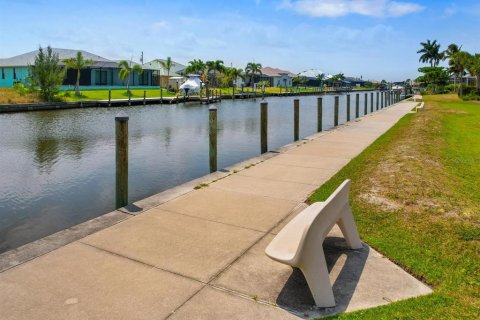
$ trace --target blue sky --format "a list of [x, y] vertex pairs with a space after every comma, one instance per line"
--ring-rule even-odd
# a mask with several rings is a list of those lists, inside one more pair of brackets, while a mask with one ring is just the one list
[[0, 0], [0, 57], [4, 58], [36, 49], [39, 45], [63, 48], [82, 49], [113, 59], [130, 58], [139, 59], [140, 51], [144, 51], [145, 61], [170, 56], [175, 60], [185, 63], [195, 58], [206, 60], [221, 59], [229, 66], [244, 67], [248, 61], [260, 62], [264, 66], [271, 66], [298, 72], [311, 68], [319, 69], [331, 74], [341, 72], [351, 76], [362, 76], [367, 79], [403, 80], [417, 76], [419, 42], [428, 39], [437, 39], [444, 49], [453, 42], [463, 45], [464, 49], [471, 52], [480, 52], [479, 32], [480, 28], [480, 0], [449, 1], [419, 0], [241, 0], [234, 1], [196, 0], [177, 1], [111, 0], [96, 1], [18, 0], [12, 1]]

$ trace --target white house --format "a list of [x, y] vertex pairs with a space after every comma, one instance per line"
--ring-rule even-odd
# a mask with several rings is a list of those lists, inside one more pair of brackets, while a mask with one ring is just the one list
[[260, 81], [269, 81], [270, 87], [292, 87], [292, 80], [296, 75], [289, 71], [269, 67], [261, 68], [261, 74]]

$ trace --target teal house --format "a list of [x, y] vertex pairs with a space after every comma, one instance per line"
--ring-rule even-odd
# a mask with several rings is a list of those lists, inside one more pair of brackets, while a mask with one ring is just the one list
[[[119, 77], [118, 61], [114, 60], [110, 60], [83, 50], [76, 50], [52, 48], [54, 52], [58, 54], [61, 62], [64, 59], [76, 57], [77, 52], [81, 52], [84, 58], [93, 60], [94, 64], [81, 70], [80, 75], [80, 86], [85, 88], [92, 87], [116, 87], [125, 86], [126, 82], [122, 81]], [[29, 73], [29, 66], [33, 64], [36, 56], [38, 54], [38, 50], [30, 52], [9, 58], [0, 59], [0, 87], [12, 87], [16, 83], [25, 83]], [[158, 79], [159, 70], [152, 70], [145, 67], [143, 73], [139, 74], [135, 72], [130, 75], [130, 86], [138, 86], [145, 87], [158, 85], [158, 80], [154, 81], [154, 79]], [[77, 70], [68, 69], [63, 84], [65, 86], [74, 86], [76, 81], [77, 74]]]

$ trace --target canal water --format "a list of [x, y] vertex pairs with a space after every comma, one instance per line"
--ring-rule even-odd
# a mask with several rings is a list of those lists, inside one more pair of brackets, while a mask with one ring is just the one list
[[[69, 227], [114, 210], [115, 192], [115, 115], [122, 111], [129, 115], [129, 201], [133, 202], [209, 173], [209, 106], [196, 104], [174, 105], [153, 105], [118, 108], [102, 108], [44, 111], [9, 114], [0, 114], [0, 252], [4, 252]], [[218, 169], [225, 167], [260, 154], [260, 99], [254, 100], [225, 100], [214, 105], [218, 108]], [[272, 97], [265, 100], [269, 104], [268, 117], [268, 146], [271, 150], [293, 142], [293, 97]], [[300, 97], [300, 138], [313, 134], [317, 128], [317, 97], [313, 96]], [[333, 127], [333, 96], [323, 96], [323, 130]], [[346, 95], [340, 95], [339, 122], [343, 124], [346, 120]], [[351, 115], [353, 120], [355, 112], [355, 94], [351, 94]], [[364, 94], [360, 93], [360, 115], [364, 110]]]

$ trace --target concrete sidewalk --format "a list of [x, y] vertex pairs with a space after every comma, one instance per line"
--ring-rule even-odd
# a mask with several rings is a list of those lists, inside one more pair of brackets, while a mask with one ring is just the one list
[[304, 202], [309, 195], [413, 108], [417, 103], [402, 102], [317, 136], [308, 142], [289, 149], [259, 164], [214, 182], [207, 187], [192, 191], [82, 239], [0, 273], [0, 319], [291, 319], [306, 318], [373, 307], [394, 301], [430, 293], [430, 289], [384, 257], [366, 245], [360, 250], [348, 250], [339, 230], [335, 228], [325, 242], [325, 246], [337, 307], [324, 309], [316, 309], [302, 273], [266, 258], [264, 249], [281, 227], [306, 206]]

